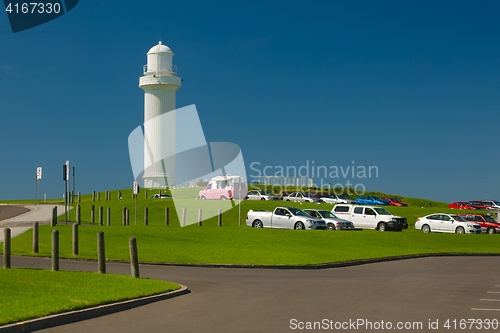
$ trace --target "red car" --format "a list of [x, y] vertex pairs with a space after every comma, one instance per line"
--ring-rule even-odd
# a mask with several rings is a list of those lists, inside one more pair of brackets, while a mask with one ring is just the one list
[[477, 208], [468, 205], [466, 202], [454, 202], [448, 205], [448, 207], [452, 209], [469, 210], [474, 210]]
[[390, 205], [393, 206], [408, 206], [408, 204], [404, 202], [397, 198], [393, 198], [389, 197], [383, 199], [388, 200]]
[[492, 234], [500, 232], [500, 225], [492, 216], [485, 214], [459, 214], [459, 216], [463, 217], [465, 220], [470, 221], [476, 223], [480, 225], [483, 232], [485, 232], [489, 234]]

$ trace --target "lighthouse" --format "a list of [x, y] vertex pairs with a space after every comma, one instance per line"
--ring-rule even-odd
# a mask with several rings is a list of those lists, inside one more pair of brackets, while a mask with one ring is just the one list
[[144, 67], [143, 75], [139, 80], [139, 87], [144, 90], [145, 95], [144, 100], [144, 171], [143, 178], [145, 188], [155, 188], [168, 186], [167, 177], [170, 181], [175, 180], [175, 159], [166, 157], [175, 156], [176, 142], [175, 144], [176, 133], [175, 118], [167, 117], [173, 121], [166, 122], [161, 120], [165, 114], [176, 109], [176, 92], [181, 86], [181, 78], [177, 76], [177, 70], [173, 62], [173, 53], [170, 48], [160, 42], [147, 52], [147, 63]]

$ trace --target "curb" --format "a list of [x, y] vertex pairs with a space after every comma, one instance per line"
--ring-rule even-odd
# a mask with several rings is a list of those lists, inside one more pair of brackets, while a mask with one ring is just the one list
[[219, 264], [195, 264], [161, 263], [140, 262], [141, 265], [158, 265], [169, 266], [192, 267], [223, 268], [235, 268], [258, 269], [287, 269], [308, 270], [325, 269], [347, 267], [369, 264], [395, 261], [412, 259], [436, 257], [465, 257], [484, 256], [499, 257], [500, 254], [496, 253], [430, 253], [426, 254], [420, 254], [399, 256], [364, 259], [355, 260], [340, 262], [304, 265], [284, 265], [280, 266], [264, 265]]
[[67, 324], [107, 315], [155, 302], [164, 300], [190, 293], [189, 289], [185, 286], [181, 285], [181, 289], [165, 293], [128, 300], [74, 311], [51, 315], [44, 317], [38, 318], [16, 323], [8, 324], [0, 327], [0, 333], [6, 333], [29, 332]]

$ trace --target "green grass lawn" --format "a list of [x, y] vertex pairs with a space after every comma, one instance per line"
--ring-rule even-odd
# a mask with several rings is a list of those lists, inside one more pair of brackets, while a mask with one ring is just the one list
[[[105, 195], [101, 194], [101, 201], [92, 202], [90, 195], [84, 196], [81, 204], [83, 224], [79, 227], [80, 241], [79, 256], [71, 255], [71, 223], [51, 227], [45, 226], [40, 227], [40, 243], [38, 256], [50, 256], [51, 244], [51, 230], [59, 229], [61, 257], [68, 258], [97, 259], [96, 236], [98, 231], [104, 231], [107, 259], [115, 261], [129, 261], [128, 242], [129, 237], [137, 237], [139, 261], [153, 263], [267, 265], [307, 265], [386, 257], [440, 253], [475, 253], [500, 254], [499, 235], [424, 234], [414, 229], [414, 223], [418, 217], [438, 212], [457, 212], [447, 208], [446, 204], [417, 199], [421, 207], [386, 207], [390, 212], [407, 218], [410, 227], [402, 232], [380, 232], [372, 230], [354, 231], [305, 231], [256, 229], [245, 226], [245, 217], [248, 210], [272, 210], [279, 205], [292, 205], [302, 208], [321, 208], [330, 210], [333, 205], [326, 204], [256, 201], [242, 201], [241, 208], [236, 207], [223, 214], [223, 227], [218, 227], [216, 217], [203, 221], [203, 226], [192, 225], [180, 228], [171, 199], [149, 199], [140, 194], [137, 203], [137, 225], [135, 225], [135, 203], [130, 191], [122, 190], [123, 199], [119, 201], [116, 191], [111, 194], [112, 201], [102, 201]], [[30, 231], [12, 239], [12, 255], [34, 255], [31, 251], [32, 236]], [[98, 211], [99, 206], [111, 208], [111, 226], [90, 224], [91, 204]], [[121, 225], [121, 207], [130, 209], [130, 226]], [[143, 224], [143, 212], [146, 205], [149, 210], [149, 226]], [[170, 226], [165, 225], [165, 207], [170, 207], [171, 221]], [[220, 201], [198, 201], [199, 205], [217, 205]], [[191, 207], [187, 214], [197, 214], [197, 207]], [[74, 210], [69, 219], [75, 221]]]
[[41, 317], [57, 313], [71, 311], [133, 298], [152, 295], [179, 289], [179, 285], [163, 281], [142, 278], [135, 279], [129, 276], [97, 273], [63, 271], [53, 272], [48, 270], [32, 269], [0, 269], [0, 289], [2, 296], [0, 300], [0, 325]]
[[[136, 200], [132, 199], [131, 190], [121, 190], [122, 200], [118, 195], [118, 191], [111, 191], [111, 201], [106, 201], [102, 192], [100, 201], [92, 201], [92, 195], [82, 195], [81, 208], [82, 224], [79, 228], [79, 256], [72, 255], [72, 223], [75, 219], [75, 209], [70, 212], [68, 224], [60, 223], [54, 227], [46, 225], [40, 227], [39, 254], [32, 253], [32, 230], [12, 239], [12, 255], [37, 256], [51, 257], [51, 234], [54, 229], [59, 230], [61, 258], [84, 259], [97, 259], [97, 232], [104, 231], [106, 255], [107, 260], [129, 262], [129, 237], [137, 237], [139, 262], [184, 264], [285, 265], [308, 265], [426, 254], [500, 254], [499, 235], [424, 234], [414, 229], [415, 220], [419, 217], [438, 212], [457, 212], [447, 208], [447, 204], [423, 199], [403, 198], [411, 207], [386, 207], [392, 214], [408, 218], [409, 229], [401, 232], [379, 232], [374, 230], [352, 231], [306, 231], [263, 229], [256, 229], [245, 226], [245, 218], [248, 210], [272, 210], [277, 206], [287, 205], [302, 208], [318, 208], [330, 210], [334, 206], [327, 204], [255, 201], [242, 201], [241, 205], [223, 213], [223, 227], [218, 227], [216, 217], [203, 221], [202, 227], [195, 224], [181, 228], [171, 199], [146, 199], [143, 191]], [[1, 301], [0, 324], [8, 323], [46, 315], [174, 289], [179, 286], [158, 281], [92, 273], [18, 269], [2, 269], [0, 273], [0, 283]], [[187, 213], [197, 216], [199, 206], [205, 211], [231, 202], [191, 200]], [[130, 226], [122, 226], [122, 206], [130, 210]], [[165, 207], [171, 209], [170, 226], [165, 225]], [[186, 198], [193, 198], [199, 189], [191, 188], [185, 191]], [[98, 225], [98, 214], [100, 205], [104, 210], [103, 225]], [[144, 206], [149, 208], [149, 225], [144, 225]], [[109, 206], [111, 213], [111, 226], [106, 226], [106, 211]], [[95, 222], [91, 223], [90, 213], [92, 204], [95, 209]], [[51, 204], [63, 204], [62, 200], [52, 199]], [[157, 192], [149, 190], [148, 197]], [[60, 216], [59, 221], [64, 220], [64, 216]]]

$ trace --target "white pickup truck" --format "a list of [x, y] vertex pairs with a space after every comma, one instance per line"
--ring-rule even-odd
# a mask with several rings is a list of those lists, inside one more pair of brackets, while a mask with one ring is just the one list
[[408, 228], [408, 224], [406, 218], [395, 216], [383, 208], [370, 206], [343, 204], [338, 204], [333, 207], [332, 212], [339, 217], [352, 222], [356, 228], [371, 229], [375, 229], [381, 231], [393, 230], [397, 231], [401, 231]]
[[267, 211], [257, 211], [249, 210], [246, 217], [246, 225], [256, 228], [278, 228], [282, 229], [309, 230], [326, 229], [326, 224], [324, 220], [312, 217], [300, 209], [292, 207], [276, 207], [273, 212]]

